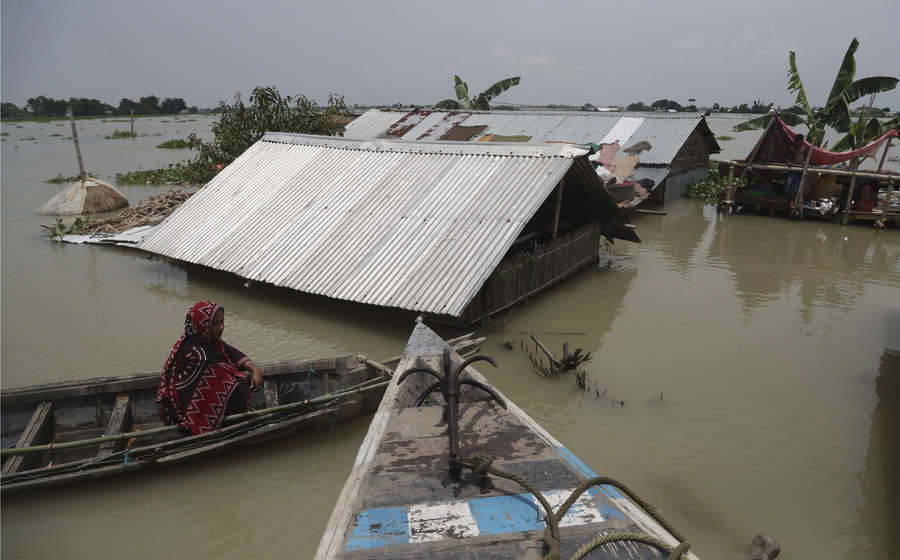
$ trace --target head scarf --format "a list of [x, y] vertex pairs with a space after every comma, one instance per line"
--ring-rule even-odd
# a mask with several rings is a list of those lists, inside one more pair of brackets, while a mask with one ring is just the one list
[[213, 318], [216, 312], [221, 307], [213, 302], [204, 300], [196, 303], [189, 309], [186, 315], [184, 336], [196, 335], [204, 338], [208, 337], [211, 327]]

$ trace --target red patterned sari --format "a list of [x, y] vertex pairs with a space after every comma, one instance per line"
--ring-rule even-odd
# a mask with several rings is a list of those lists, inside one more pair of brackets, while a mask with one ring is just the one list
[[208, 301], [201, 301], [191, 307], [186, 316], [184, 334], [174, 345], [161, 374], [157, 397], [162, 419], [169, 424], [178, 424], [195, 435], [219, 428], [226, 414], [247, 410], [251, 393], [243, 375], [238, 369], [247, 358], [243, 353], [219, 340], [212, 340], [209, 335], [213, 318], [220, 306]]

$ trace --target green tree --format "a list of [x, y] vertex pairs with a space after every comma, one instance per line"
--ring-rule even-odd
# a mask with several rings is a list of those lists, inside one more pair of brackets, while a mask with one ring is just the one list
[[[805, 125], [808, 130], [806, 137], [809, 142], [818, 147], [824, 147], [825, 126], [830, 126], [843, 133], [850, 133], [853, 124], [849, 105], [863, 97], [894, 89], [898, 81], [896, 77], [880, 76], [854, 79], [856, 70], [855, 53], [860, 42], [854, 37], [845, 54], [823, 108], [811, 108], [796, 63], [796, 53], [789, 50], [788, 91], [796, 94], [796, 104], [803, 109], [805, 116], [789, 113], [780, 114], [784, 122], [792, 126]], [[735, 126], [734, 131], [759, 129], [767, 127], [774, 114], [769, 114], [746, 121]]]
[[2, 102], [2, 105], [0, 105], [0, 117], [5, 118], [12, 118], [25, 116], [27, 115], [26, 111], [25, 111], [14, 104], [9, 102]]
[[26, 104], [26, 108], [33, 116], [40, 117], [64, 116], [67, 112], [68, 102], [64, 100], [58, 100], [41, 95], [34, 98], [29, 98]]
[[167, 114], [175, 114], [187, 109], [185, 101], [181, 98], [164, 98], [160, 105], [160, 112]]
[[629, 104], [626, 108], [627, 111], [635, 112], [648, 111], [651, 109], [641, 101]]
[[141, 97], [138, 103], [138, 109], [135, 111], [143, 114], [155, 114], [159, 113], [159, 100], [157, 96], [149, 95], [151, 96]]
[[202, 183], [212, 178], [218, 165], [227, 165], [262, 137], [266, 131], [327, 135], [342, 135], [345, 121], [349, 115], [342, 96], [330, 95], [326, 108], [320, 109], [315, 102], [300, 94], [293, 96], [281, 96], [276, 87], [256, 87], [249, 97], [249, 105], [245, 104], [238, 93], [232, 105], [220, 101], [219, 108], [221, 116], [212, 126], [213, 142], [205, 142], [192, 133], [188, 139], [192, 148], [199, 152], [189, 165], [191, 182]]
[[73, 109], [74, 116], [101, 115], [114, 112], [115, 110], [113, 107], [96, 99], [78, 98], [72, 98], [71, 102]]
[[122, 98], [119, 103], [116, 113], [124, 115], [130, 114], [131, 111], [140, 112], [140, 107], [138, 103], [130, 99], [126, 98]]
[[653, 102], [650, 106], [650, 110], [654, 110], [667, 111], [669, 110], [682, 111], [684, 110], [680, 104], [673, 100], [664, 99], [660, 99]]
[[458, 100], [446, 99], [435, 104], [435, 108], [440, 109], [458, 109], [482, 110], [491, 111], [490, 101], [512, 87], [520, 84], [520, 77], [513, 77], [502, 80], [495, 83], [485, 90], [477, 95], [474, 100], [470, 99], [467, 84], [461, 80], [459, 76], [454, 75], [455, 83], [454, 89]]

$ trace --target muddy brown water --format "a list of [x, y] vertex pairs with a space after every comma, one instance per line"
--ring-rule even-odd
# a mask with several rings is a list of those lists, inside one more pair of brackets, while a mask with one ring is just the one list
[[[599, 473], [619, 478], [661, 509], [706, 559], [734, 558], [757, 532], [766, 531], [783, 544], [782, 558], [888, 558], [900, 548], [900, 454], [896, 441], [900, 428], [900, 231], [749, 215], [718, 216], [712, 208], [684, 200], [673, 205], [667, 216], [635, 216], [642, 245], [616, 242], [612, 258], [477, 329], [501, 367], [481, 369], [489, 379]], [[3, 123], [2, 168], [2, 387], [159, 369], [182, 328], [184, 312], [197, 299], [212, 299], [227, 307], [225, 339], [260, 361], [355, 352], [383, 359], [399, 353], [412, 326], [412, 313], [386, 312], [262, 286], [244, 287], [236, 277], [154, 259], [126, 249], [48, 243], [39, 226], [50, 221], [33, 211], [65, 185], [44, 184], [45, 177], [74, 174], [75, 157], [65, 128], [52, 123]], [[320, 433], [308, 434], [170, 470], [2, 499], [2, 558], [121, 556], [148, 559], [160, 555], [234, 558], [312, 555], [369, 423], [367, 417]], [[118, 171], [159, 166], [188, 156], [186, 151], [156, 150], [155, 144], [196, 131], [208, 135], [210, 119], [139, 119], [137, 140], [105, 140], [128, 122], [79, 121], [86, 166], [104, 179]], [[571, 375], [549, 380], [535, 375], [518, 344], [530, 331], [572, 334], [538, 334], [556, 351], [564, 342], [594, 354], [586, 368], [592, 392], [578, 391]], [[757, 135], [728, 132], [735, 119], [711, 119], [712, 129], [736, 138], [723, 143], [724, 157], [744, 157]], [[133, 203], [168, 187], [129, 186], [121, 189]]]

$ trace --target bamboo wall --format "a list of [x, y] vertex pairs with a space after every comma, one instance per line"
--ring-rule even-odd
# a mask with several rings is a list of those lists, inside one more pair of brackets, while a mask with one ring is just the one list
[[546, 289], [582, 268], [598, 260], [601, 235], [601, 222], [593, 222], [539, 245], [530, 251], [506, 256], [496, 268], [479, 292], [466, 309], [462, 317], [463, 322], [470, 323], [507, 308], [525, 299]]

